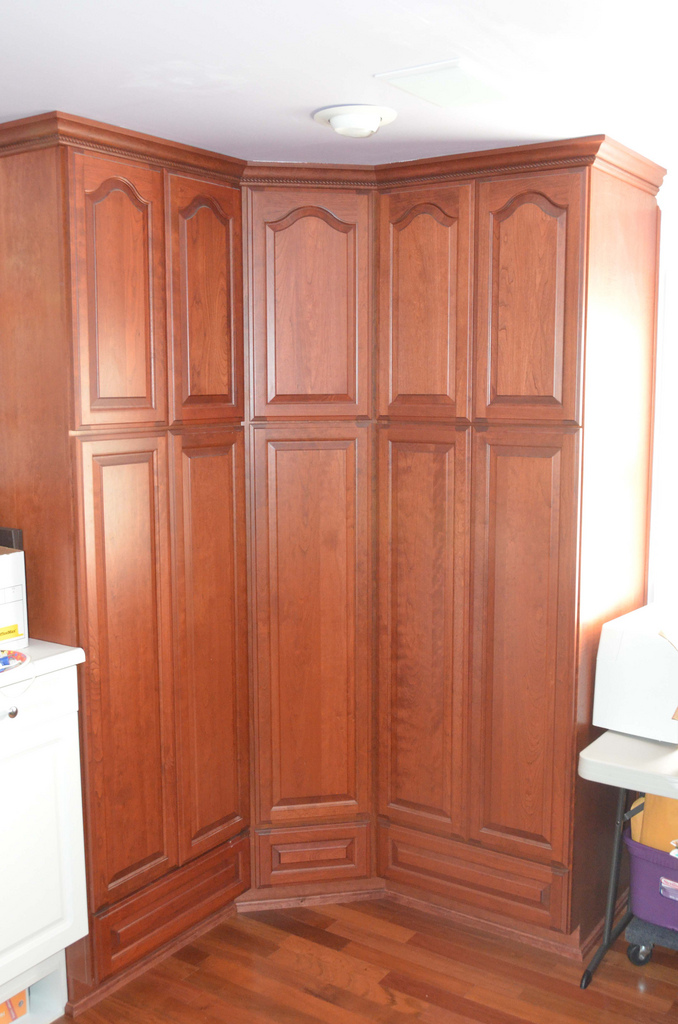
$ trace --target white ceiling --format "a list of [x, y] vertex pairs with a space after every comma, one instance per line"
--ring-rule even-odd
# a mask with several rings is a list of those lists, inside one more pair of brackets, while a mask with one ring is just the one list
[[[0, 122], [56, 109], [251, 160], [377, 163], [603, 132], [664, 165], [671, 164], [676, 147], [675, 50], [672, 0], [427, 0], [248, 0], [9, 0], [0, 2]], [[404, 92], [373, 75], [460, 57], [474, 60], [504, 95], [502, 101], [443, 108]], [[397, 108], [398, 120], [367, 141], [339, 137], [312, 120], [311, 113], [322, 106], [372, 102]]]

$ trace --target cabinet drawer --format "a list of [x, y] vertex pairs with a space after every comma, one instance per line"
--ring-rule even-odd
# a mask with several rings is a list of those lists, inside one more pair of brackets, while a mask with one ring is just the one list
[[94, 917], [92, 924], [99, 981], [142, 958], [196, 923], [225, 906], [249, 886], [249, 842], [247, 836], [242, 836], [181, 869], [112, 908]]
[[367, 824], [348, 824], [320, 826], [311, 828], [301, 827], [257, 833], [257, 840], [260, 886], [339, 880], [366, 877], [368, 873], [369, 832]]
[[401, 827], [380, 826], [378, 837], [378, 874], [385, 878], [432, 892], [461, 904], [540, 926], [562, 929], [561, 911], [567, 879], [566, 872], [556, 872], [548, 866], [535, 864], [509, 856], [468, 846], [445, 838], [423, 834]]

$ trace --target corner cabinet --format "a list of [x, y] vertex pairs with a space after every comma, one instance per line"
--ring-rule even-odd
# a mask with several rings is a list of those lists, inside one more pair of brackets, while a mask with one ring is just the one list
[[348, 899], [380, 892], [571, 954], [586, 946], [603, 916], [606, 830], [614, 817], [607, 793], [576, 778], [576, 752], [589, 742], [595, 658], [601, 623], [645, 602], [653, 382], [660, 168], [603, 136], [370, 168], [254, 165], [57, 113], [0, 126], [0, 257], [6, 402], [0, 404], [4, 480], [0, 520], [24, 528], [31, 633], [87, 650], [80, 681], [90, 937], [68, 951], [71, 1001], [82, 1010], [154, 956], [226, 912], [290, 901]]

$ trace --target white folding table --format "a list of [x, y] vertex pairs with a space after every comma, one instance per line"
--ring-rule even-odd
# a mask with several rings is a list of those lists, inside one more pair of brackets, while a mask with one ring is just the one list
[[629, 910], [613, 929], [621, 860], [623, 825], [636, 812], [625, 810], [629, 791], [648, 793], [678, 799], [678, 746], [671, 744], [615, 732], [607, 731], [580, 753], [578, 771], [580, 776], [585, 779], [614, 786], [619, 790], [603, 938], [602, 943], [582, 975], [581, 988], [587, 988], [594, 973], [608, 950], [634, 917]]

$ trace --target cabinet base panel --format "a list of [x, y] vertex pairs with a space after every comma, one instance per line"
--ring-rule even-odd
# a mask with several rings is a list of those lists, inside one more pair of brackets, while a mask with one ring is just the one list
[[142, 959], [108, 978], [95, 987], [87, 990], [79, 983], [78, 988], [82, 988], [82, 995], [78, 992], [66, 1005], [66, 1014], [74, 1017], [78, 1016], [144, 973], [153, 966], [237, 913], [236, 905], [232, 903], [227, 907], [223, 908], [179, 935]]
[[[578, 929], [568, 935], [480, 910], [469, 912], [469, 908], [438, 895], [432, 898], [430, 893], [386, 879], [374, 878], [340, 890], [338, 886], [290, 886], [273, 890], [269, 887], [249, 890], [235, 901], [238, 914], [301, 906], [317, 906], [370, 900], [387, 899], [461, 925], [468, 929], [490, 936], [500, 936], [582, 962], [596, 946], [602, 934], [603, 921], [582, 943]], [[624, 900], [620, 900], [618, 909], [621, 913]]]
[[284, 886], [255, 888], [248, 890], [235, 900], [238, 914], [290, 907], [321, 905], [335, 903], [343, 903], [384, 898], [386, 880], [374, 877], [342, 882], [303, 884]]
[[69, 1013], [76, 1015], [142, 972], [158, 960], [170, 954], [217, 924], [223, 917], [235, 912], [234, 901], [250, 884], [249, 861], [249, 837], [245, 834], [178, 869], [159, 881], [100, 913], [90, 916], [90, 935], [73, 946], [67, 955], [69, 978]]

